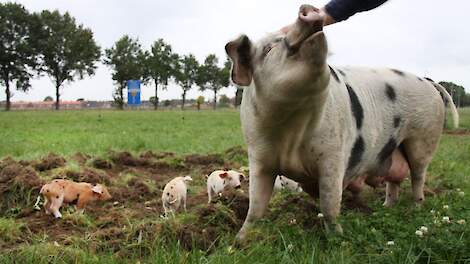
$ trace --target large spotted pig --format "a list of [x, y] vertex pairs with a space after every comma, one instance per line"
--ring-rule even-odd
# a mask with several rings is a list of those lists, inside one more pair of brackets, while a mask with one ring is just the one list
[[[237, 238], [243, 239], [252, 223], [264, 214], [271, 196], [276, 175], [284, 175], [300, 183], [305, 191], [314, 196], [319, 196], [320, 208], [326, 219], [327, 229], [342, 230], [336, 219], [339, 213], [343, 189], [354, 179], [363, 175], [376, 175], [392, 167], [391, 153], [397, 152], [409, 166], [414, 200], [419, 203], [424, 200], [423, 189], [427, 168], [437, 147], [442, 131], [445, 109], [439, 91], [451, 102], [450, 96], [443, 87], [433, 82], [399, 70], [382, 68], [378, 69], [359, 67], [334, 67], [327, 64], [327, 43], [323, 29], [323, 21], [312, 6], [304, 5], [300, 9], [296, 22], [287, 34], [275, 31], [254, 44], [245, 34], [227, 44], [225, 49], [232, 61], [232, 79], [234, 83], [245, 86], [241, 108], [241, 120], [245, 140], [248, 147], [250, 178], [250, 200], [248, 214]], [[397, 197], [398, 185], [390, 181], [387, 185], [387, 205], [393, 204]], [[458, 117], [455, 106], [451, 103], [454, 124], [458, 125]]]

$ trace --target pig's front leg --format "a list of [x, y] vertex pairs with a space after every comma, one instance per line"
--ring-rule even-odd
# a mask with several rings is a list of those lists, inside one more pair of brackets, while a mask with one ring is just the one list
[[250, 160], [249, 194], [249, 207], [248, 211], [247, 216], [243, 225], [237, 235], [237, 241], [241, 242], [245, 239], [248, 231], [254, 222], [262, 217], [266, 210], [273, 191], [274, 182], [275, 178], [274, 174], [269, 170], [264, 169], [257, 165], [254, 165]]
[[343, 186], [344, 170], [343, 165], [338, 164], [338, 159], [330, 159], [325, 161], [320, 165], [319, 186], [320, 209], [325, 217], [325, 227], [327, 232], [329, 232], [331, 227], [336, 233], [342, 233], [342, 229], [341, 224], [337, 223], [336, 219], [340, 212], [341, 203]]

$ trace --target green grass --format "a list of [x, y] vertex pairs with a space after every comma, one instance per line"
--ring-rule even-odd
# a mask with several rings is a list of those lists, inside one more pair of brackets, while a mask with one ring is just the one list
[[7, 112], [1, 111], [0, 116], [0, 157], [10, 155], [16, 158], [29, 159], [36, 158], [49, 152], [53, 152], [64, 155], [71, 155], [76, 152], [82, 152], [90, 154], [100, 154], [112, 149], [116, 150], [137, 151], [149, 150], [160, 151], [169, 151], [181, 154], [188, 153], [202, 153], [221, 152], [234, 145], [243, 145], [243, 139], [240, 130], [240, 121], [238, 111], [167, 111], [163, 112], [143, 111], [69, 111], [59, 112], [43, 111]]
[[[176, 239], [144, 238], [142, 244], [136, 245], [134, 235], [143, 226], [150, 226], [163, 220], [151, 217], [140, 223], [129, 218], [126, 231], [129, 241], [125, 256], [115, 255], [103, 240], [104, 247], [99, 250], [87, 247], [91, 239], [87, 232], [72, 239], [71, 245], [57, 245], [35, 233], [30, 242], [13, 251], [0, 254], [0, 263], [137, 263], [250, 263], [470, 263], [470, 136], [443, 135], [439, 149], [429, 169], [427, 187], [441, 191], [437, 196], [427, 195], [424, 205], [417, 207], [411, 202], [410, 181], [404, 181], [398, 204], [392, 208], [382, 208], [383, 192], [369, 192], [365, 196], [374, 213], [368, 215], [352, 210], [343, 210], [340, 219], [345, 235], [331, 235], [324, 232], [320, 225], [306, 228], [299, 224], [291, 224], [294, 218], [297, 223], [307, 223], [322, 220], [316, 219], [316, 212], [306, 212], [303, 207], [292, 206], [286, 209], [282, 204], [297, 194], [281, 193], [276, 195], [270, 205], [271, 213], [256, 225], [250, 234], [251, 242], [248, 248], [239, 249], [231, 246], [235, 233], [229, 231], [221, 234], [220, 243], [209, 251], [196, 250], [185, 251]], [[192, 153], [220, 153], [232, 146], [243, 145], [238, 111], [200, 112], [127, 112], [107, 111], [45, 112], [0, 112], [0, 157], [11, 155], [22, 160], [36, 158], [51, 152], [68, 155], [78, 152], [101, 154], [109, 149], [139, 151], [147, 150], [175, 152], [179, 154]], [[10, 218], [0, 218], [1, 239], [13, 240], [22, 226]], [[91, 216], [69, 216], [69, 220], [85, 229], [95, 225]], [[470, 129], [470, 109], [461, 109], [461, 127]], [[168, 222], [169, 226], [197, 220], [191, 215], [181, 214], [172, 222]], [[430, 231], [421, 238], [414, 232], [422, 226], [426, 226]], [[447, 224], [442, 221], [443, 216], [449, 216], [452, 221]], [[457, 224], [460, 219], [466, 220], [466, 224]], [[395, 241], [393, 246], [386, 245], [388, 241]], [[229, 212], [221, 210], [219, 217]], [[310, 199], [304, 195], [302, 199]]]

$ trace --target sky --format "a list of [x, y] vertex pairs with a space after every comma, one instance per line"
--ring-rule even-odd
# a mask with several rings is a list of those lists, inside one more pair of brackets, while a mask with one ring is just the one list
[[[93, 30], [96, 42], [104, 49], [111, 47], [119, 38], [126, 34], [139, 39], [145, 49], [149, 49], [152, 43], [160, 37], [173, 46], [174, 51], [180, 54], [193, 53], [201, 63], [209, 53], [215, 53], [222, 63], [226, 57], [224, 49], [225, 44], [242, 33], [247, 34], [254, 41], [265, 35], [295, 21], [299, 5], [307, 3], [319, 7], [325, 5], [327, 1], [232, 0], [136, 0], [132, 1], [116, 0], [16, 0], [31, 12], [57, 9], [62, 13], [67, 11], [76, 18], [77, 22]], [[346, 21], [326, 27], [324, 31], [327, 37], [331, 55], [328, 59], [330, 65], [355, 65], [375, 67], [390, 67], [429, 77], [437, 81], [451, 81], [464, 86], [470, 93], [470, 17], [467, 13], [470, 9], [470, 1], [460, 0], [447, 1], [437, 0], [391, 0], [374, 10], [357, 14]], [[108, 67], [100, 63], [94, 76], [63, 85], [60, 96], [64, 100], [75, 100], [79, 98], [90, 100], [112, 100], [112, 94], [115, 87]], [[27, 92], [14, 91], [13, 101], [33, 101], [42, 100], [47, 96], [54, 96], [54, 85], [48, 76], [33, 79], [31, 91]], [[182, 88], [171, 84], [166, 91], [161, 91], [159, 95], [161, 99], [181, 98]], [[154, 94], [154, 85], [142, 86], [142, 96], [145, 101]], [[188, 94], [188, 98], [195, 98], [200, 95], [212, 98], [210, 90], [203, 93], [194, 88]], [[233, 97], [235, 88], [223, 89], [221, 93]], [[1, 87], [0, 100], [5, 100], [5, 95]]]

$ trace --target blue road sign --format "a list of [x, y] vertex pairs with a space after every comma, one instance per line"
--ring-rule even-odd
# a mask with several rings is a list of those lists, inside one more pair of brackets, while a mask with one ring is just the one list
[[127, 81], [128, 95], [128, 105], [132, 106], [136, 106], [141, 104], [141, 97], [140, 99], [141, 91], [141, 87], [140, 89], [141, 81], [139, 80], [129, 80]]

